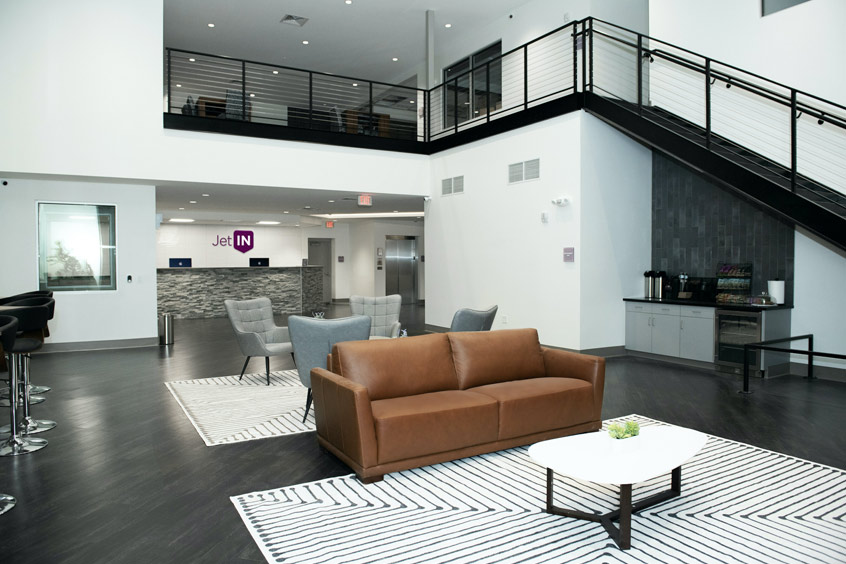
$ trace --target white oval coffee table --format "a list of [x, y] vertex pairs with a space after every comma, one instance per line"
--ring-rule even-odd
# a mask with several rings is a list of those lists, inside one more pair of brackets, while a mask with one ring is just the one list
[[[530, 457], [547, 468], [547, 513], [587, 520], [601, 523], [620, 549], [627, 550], [631, 545], [631, 515], [681, 494], [681, 465], [695, 455], [707, 442], [707, 435], [697, 431], [680, 427], [655, 425], [641, 428], [639, 436], [628, 439], [613, 439], [604, 431], [575, 435], [541, 442], [531, 446], [528, 451]], [[605, 514], [590, 513], [554, 506], [553, 501], [553, 472], [588, 482], [620, 485], [620, 508]], [[652, 495], [632, 505], [632, 485], [665, 474], [671, 473], [671, 489]], [[614, 525], [613, 521], [619, 521], [619, 528]]]

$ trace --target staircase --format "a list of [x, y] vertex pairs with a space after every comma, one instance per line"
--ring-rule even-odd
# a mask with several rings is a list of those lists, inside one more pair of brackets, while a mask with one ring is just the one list
[[585, 32], [587, 47], [582, 108], [642, 143], [673, 158], [844, 250], [846, 245], [846, 108], [600, 20], [589, 19]]

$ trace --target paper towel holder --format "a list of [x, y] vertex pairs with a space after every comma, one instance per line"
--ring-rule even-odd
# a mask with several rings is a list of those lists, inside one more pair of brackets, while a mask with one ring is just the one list
[[785, 282], [776, 277], [776, 279], [767, 281], [767, 292], [775, 304], [781, 305], [784, 304], [785, 292]]

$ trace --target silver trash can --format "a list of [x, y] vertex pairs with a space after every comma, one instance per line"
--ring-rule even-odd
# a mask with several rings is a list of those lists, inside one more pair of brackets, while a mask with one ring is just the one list
[[167, 313], [160, 315], [158, 323], [159, 337], [160, 346], [171, 345], [174, 343], [173, 320], [172, 314]]

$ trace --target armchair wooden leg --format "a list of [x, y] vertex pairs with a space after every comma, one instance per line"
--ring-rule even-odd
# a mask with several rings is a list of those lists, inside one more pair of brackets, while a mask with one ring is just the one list
[[313, 397], [312, 396], [312, 389], [308, 388], [306, 404], [305, 415], [304, 413], [303, 423], [305, 423], [309, 412]]
[[242, 379], [246, 369], [248, 363], [251, 357], [249, 356], [247, 356], [240, 375], [239, 380], [239, 381]]
[[266, 371], [267, 384], [269, 387], [270, 383], [270, 378], [269, 361], [269, 357], [265, 357]]

